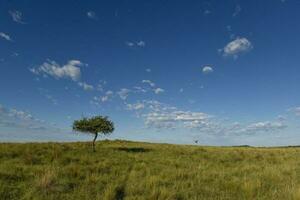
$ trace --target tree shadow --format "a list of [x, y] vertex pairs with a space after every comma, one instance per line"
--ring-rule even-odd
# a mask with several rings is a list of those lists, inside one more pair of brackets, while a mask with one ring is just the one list
[[119, 150], [117, 151], [122, 151], [132, 153], [143, 153], [151, 151], [151, 149], [148, 149], [140, 147], [127, 147], [129, 148], [124, 147], [120, 147], [115, 149]]

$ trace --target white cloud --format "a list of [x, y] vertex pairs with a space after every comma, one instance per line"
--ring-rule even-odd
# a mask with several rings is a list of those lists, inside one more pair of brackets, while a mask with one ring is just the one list
[[142, 80], [142, 84], [143, 83], [149, 84], [151, 87], [155, 87], [155, 83], [154, 83], [150, 80]]
[[182, 129], [193, 130], [201, 134], [206, 134], [218, 136], [226, 136], [249, 135], [253, 135], [259, 133], [275, 133], [288, 127], [281, 120], [271, 121], [258, 122], [244, 125], [237, 122], [231, 123], [227, 120], [222, 120], [212, 115], [202, 112], [197, 112], [185, 110], [181, 110], [173, 106], [170, 106], [154, 100], [145, 100], [134, 104], [126, 104], [126, 110], [136, 111], [137, 117], [141, 116], [144, 121], [145, 125], [149, 128], [153, 128], [158, 130], [169, 129]]
[[144, 103], [137, 102], [139, 103], [131, 104], [126, 104], [128, 110], [140, 110], [145, 108], [145, 107]]
[[78, 82], [78, 85], [84, 89], [86, 91], [90, 91], [94, 89], [95, 88], [91, 85], [84, 82]]
[[300, 116], [300, 107], [294, 107], [296, 108], [292, 108], [287, 111], [289, 111], [293, 113], [297, 116]]
[[130, 47], [136, 47], [134, 46], [142, 48], [146, 46], [146, 43], [145, 42], [141, 40], [142, 41], [135, 42], [127, 41], [125, 44]]
[[0, 37], [1, 37], [8, 41], [12, 41], [11, 37], [9, 35], [2, 32], [0, 32]]
[[207, 128], [210, 126], [210, 122], [211, 116], [207, 114], [200, 112], [181, 111], [175, 107], [170, 106], [161, 103], [157, 101], [144, 101], [144, 105], [147, 105], [147, 112], [143, 116], [147, 127], [159, 129], [168, 129], [181, 128], [196, 129]]
[[130, 47], [132, 47], [136, 45], [132, 42], [126, 42], [126, 45]]
[[136, 87], [133, 87], [134, 92], [137, 93], [145, 93], [148, 91], [144, 88], [139, 86], [134, 86]]
[[122, 88], [121, 90], [117, 92], [117, 93], [122, 100], [126, 100], [128, 96], [131, 91], [132, 90], [130, 90], [126, 88]]
[[240, 5], [236, 5], [234, 13], [232, 15], [234, 18], [235, 16], [236, 18], [237, 14], [238, 16], [241, 11], [242, 10]]
[[113, 95], [113, 91], [110, 91], [110, 90], [106, 92], [104, 97], [103, 95], [100, 99], [102, 102], [105, 102], [111, 99]]
[[259, 122], [253, 123], [243, 128], [238, 128], [235, 132], [235, 133], [240, 134], [251, 134], [263, 132], [272, 132], [284, 129], [287, 127], [283, 122], [279, 121], [266, 121], [264, 122]]
[[145, 47], [146, 43], [144, 41], [140, 41], [136, 43], [136, 45], [141, 47]]
[[14, 109], [10, 109], [6, 108], [1, 105], [0, 106], [0, 127], [17, 128], [27, 129], [34, 130], [45, 130], [49, 128], [51, 128], [42, 120], [38, 119], [34, 117], [29, 113], [27, 112]]
[[159, 94], [164, 92], [164, 89], [160, 88], [155, 88], [157, 89], [154, 89], [155, 94]]
[[87, 13], [87, 17], [91, 19], [95, 19], [94, 20], [98, 19], [98, 18], [95, 12], [93, 11], [88, 11]]
[[224, 56], [235, 56], [233, 57], [239, 56], [237, 55], [243, 52], [246, 52], [252, 49], [253, 47], [253, 46], [250, 41], [246, 38], [238, 38], [228, 43], [221, 51], [222, 51]]
[[46, 76], [49, 75], [53, 77], [58, 79], [63, 78], [69, 78], [73, 80], [73, 81], [77, 81], [79, 80], [81, 76], [81, 72], [80, 67], [84, 65], [81, 61], [77, 60], [72, 60], [68, 61], [68, 63], [62, 66], [61, 66], [54, 61], [48, 60], [48, 61], [43, 63], [42, 65], [37, 68], [31, 68], [30, 71], [35, 74], [38, 75], [42, 75]]
[[150, 70], [152, 69], [148, 68], [147, 67], [146, 72], [150, 73], [152, 71]]
[[19, 11], [15, 10], [11, 11], [13, 10], [9, 11], [9, 13], [13, 20], [14, 21], [21, 24], [25, 24], [25, 22], [23, 22], [23, 14]]
[[205, 66], [202, 68], [202, 72], [205, 74], [208, 74], [213, 72], [214, 71], [212, 67], [210, 66]]

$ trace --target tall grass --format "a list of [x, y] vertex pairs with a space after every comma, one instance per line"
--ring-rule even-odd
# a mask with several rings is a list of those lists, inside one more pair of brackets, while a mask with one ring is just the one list
[[136, 200], [168, 199], [173, 200], [220, 199], [237, 200], [246, 199], [282, 199], [286, 200], [293, 199], [300, 199], [300, 148], [259, 148], [237, 147], [209, 147], [140, 143], [120, 141], [103, 141], [97, 143], [97, 153], [92, 153], [89, 143], [51, 143], [39, 144], [33, 143], [29, 144], [0, 144], [0, 199], [41, 199], [46, 200], [51, 199], [55, 200], [66, 199], [86, 199], [113, 200], [117, 199]]

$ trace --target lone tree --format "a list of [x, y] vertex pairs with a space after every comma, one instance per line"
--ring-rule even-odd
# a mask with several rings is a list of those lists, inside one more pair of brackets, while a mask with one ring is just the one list
[[105, 135], [107, 135], [113, 132], [114, 130], [114, 126], [113, 122], [108, 119], [108, 117], [98, 116], [94, 116], [96, 117], [88, 118], [83, 118], [79, 120], [75, 120], [73, 123], [73, 130], [85, 133], [93, 134], [95, 135], [92, 143], [93, 149], [94, 153], [95, 151], [95, 142], [97, 138], [99, 133]]

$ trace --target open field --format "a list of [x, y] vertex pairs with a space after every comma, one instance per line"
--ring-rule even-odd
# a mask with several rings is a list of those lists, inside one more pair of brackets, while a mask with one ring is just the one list
[[190, 200], [197, 199], [267, 199], [300, 199], [300, 148], [271, 148], [225, 147], [210, 147], [175, 145], [142, 143], [119, 141], [103, 141], [97, 143], [97, 152], [93, 153], [89, 143], [62, 143], [0, 144], [0, 199], [53, 199], [57, 200], [64, 199], [98, 199], [103, 200], [116, 199], [120, 200], [125, 199], [149, 200], [160, 199], [186, 199]]

